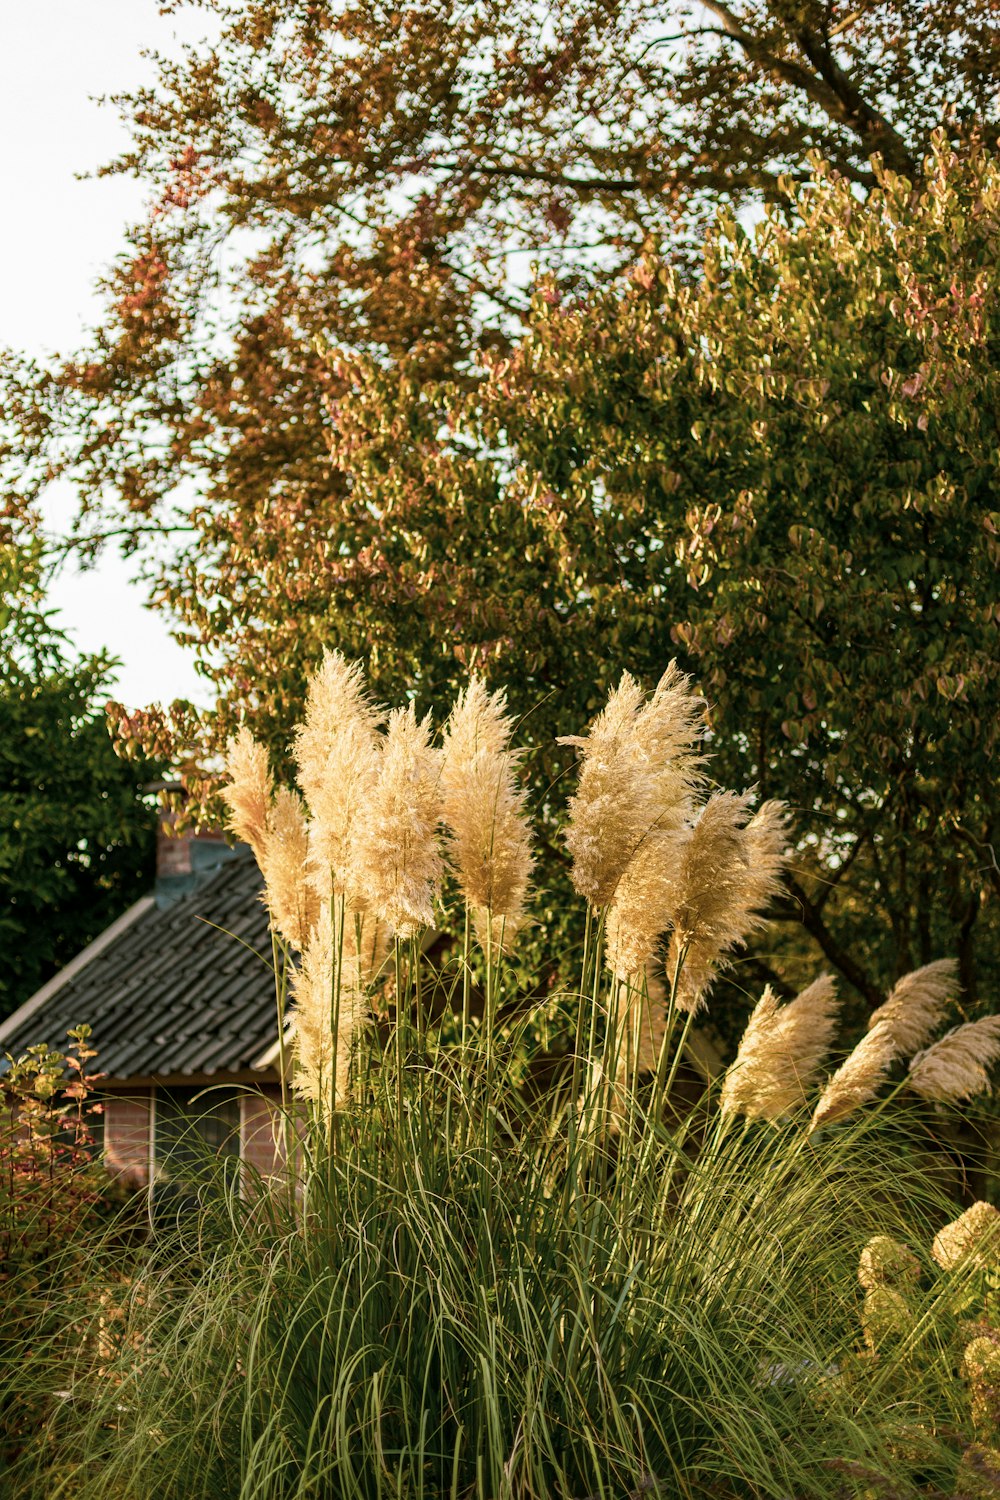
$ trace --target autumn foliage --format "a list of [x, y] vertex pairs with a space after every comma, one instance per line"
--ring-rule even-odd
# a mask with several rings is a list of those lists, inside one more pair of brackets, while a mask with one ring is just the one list
[[219, 717], [205, 722], [188, 707], [116, 714], [124, 743], [152, 745], [180, 761], [193, 780], [249, 708], [272, 746], [283, 750], [309, 665], [329, 645], [369, 661], [375, 688], [392, 697], [413, 685], [426, 708], [452, 695], [470, 669], [512, 685], [511, 710], [527, 714], [535, 801], [567, 764], [551, 742], [596, 708], [620, 659], [649, 676], [673, 653], [727, 712], [713, 723], [721, 780], [792, 800], [802, 831], [788, 917], [803, 917], [814, 951], [872, 1004], [882, 984], [940, 951], [956, 951], [971, 996], [996, 969], [995, 640], [996, 36], [982, 4], [686, 3], [411, 3], [395, 5], [210, 1], [204, 45], [158, 62], [154, 83], [121, 103], [132, 145], [107, 171], [138, 174], [150, 206], [103, 285], [104, 315], [89, 347], [47, 371], [11, 363], [3, 396], [9, 434], [0, 452], [9, 509], [21, 517], [52, 472], [72, 476], [82, 496], [80, 534], [141, 548], [148, 534], [176, 545], [147, 564], [152, 590], [218, 690]]

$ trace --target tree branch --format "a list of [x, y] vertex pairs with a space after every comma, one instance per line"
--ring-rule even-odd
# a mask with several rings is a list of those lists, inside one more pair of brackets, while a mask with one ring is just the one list
[[786, 874], [786, 886], [793, 899], [800, 907], [803, 925], [817, 943], [824, 955], [853, 987], [858, 990], [873, 1009], [881, 1003], [883, 998], [879, 988], [860, 967], [849, 953], [842, 949], [822, 919], [820, 912], [794, 877]]
[[850, 869], [860, 849], [869, 836], [866, 829], [858, 834], [850, 850], [832, 875], [824, 880], [823, 887], [814, 904], [817, 912], [821, 913], [830, 895]]
[[961, 826], [957, 820], [952, 820], [952, 828], [957, 838], [978, 853], [983, 851], [988, 856], [987, 861], [979, 868], [978, 873], [986, 875], [996, 892], [1000, 896], [1000, 865], [995, 847], [992, 842], [979, 840], [967, 830]]
[[724, 0], [703, 0], [704, 7], [719, 18], [726, 30], [739, 44], [748, 58], [776, 78], [803, 93], [823, 110], [832, 121], [847, 126], [857, 136], [868, 155], [879, 153], [891, 169], [912, 178], [918, 175], [917, 168], [903, 140], [886, 118], [863, 98], [856, 86], [827, 49], [818, 44], [816, 38], [805, 30], [795, 33], [794, 39], [816, 71], [812, 72], [789, 59], [779, 56], [746, 30]]
[[536, 181], [553, 186], [564, 186], [578, 191], [635, 192], [647, 192], [653, 188], [662, 188], [670, 178], [664, 173], [652, 174], [644, 178], [578, 177], [552, 169], [511, 164], [503, 165], [475, 160], [465, 165], [456, 161], [427, 161], [412, 160], [398, 164], [397, 172], [437, 170], [454, 172], [465, 171], [471, 176], [479, 175], [496, 178], [514, 178], [526, 181]]

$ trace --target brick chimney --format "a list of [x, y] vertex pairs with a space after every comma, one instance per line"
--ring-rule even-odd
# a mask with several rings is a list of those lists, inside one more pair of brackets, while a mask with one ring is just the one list
[[[176, 833], [176, 826], [180, 815], [175, 808], [161, 807], [157, 839], [155, 895], [158, 907], [165, 907], [198, 888], [226, 862], [235, 857], [237, 852], [221, 829], [206, 829]], [[178, 794], [182, 792], [181, 783], [160, 781], [150, 784], [145, 790]]]

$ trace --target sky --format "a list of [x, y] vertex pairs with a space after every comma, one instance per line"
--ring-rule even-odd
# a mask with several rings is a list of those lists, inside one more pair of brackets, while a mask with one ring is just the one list
[[[143, 47], [171, 48], [177, 23], [158, 16], [158, 0], [34, 0], [30, 5], [5, 4], [0, 22], [0, 127], [5, 144], [3, 233], [0, 242], [0, 344], [41, 357], [55, 351], [72, 351], [99, 310], [92, 288], [102, 268], [122, 249], [124, 226], [143, 211], [139, 184], [121, 179], [79, 181], [76, 174], [93, 169], [120, 151], [128, 139], [112, 106], [99, 107], [94, 96], [131, 89], [152, 75], [140, 54]], [[134, 579], [134, 566], [109, 549], [87, 572], [65, 565], [53, 584], [50, 601], [80, 651], [110, 650], [122, 660], [115, 694], [132, 707], [182, 696], [209, 703], [209, 689], [194, 673], [192, 656], [170, 639], [167, 620], [144, 606], [144, 590]], [[67, 485], [49, 493], [44, 513], [51, 531], [64, 531], [75, 500]]]

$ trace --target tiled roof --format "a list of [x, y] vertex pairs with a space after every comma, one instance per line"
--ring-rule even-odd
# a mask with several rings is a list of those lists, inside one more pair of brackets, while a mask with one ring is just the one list
[[98, 1055], [94, 1065], [111, 1080], [237, 1072], [258, 1067], [277, 1040], [274, 990], [266, 916], [260, 899], [261, 877], [249, 850], [242, 848], [191, 892], [161, 907], [150, 897], [139, 903], [0, 1028], [0, 1051], [17, 1055], [39, 1041], [64, 1050], [68, 1027], [89, 1022]]

